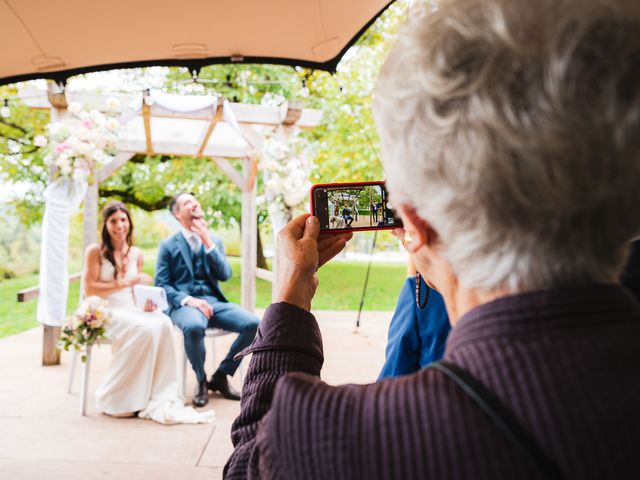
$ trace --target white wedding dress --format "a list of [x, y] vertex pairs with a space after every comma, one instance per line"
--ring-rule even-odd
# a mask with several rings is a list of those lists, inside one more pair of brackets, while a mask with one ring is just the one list
[[[131, 412], [139, 412], [138, 417], [151, 419], [162, 424], [189, 423], [205, 423], [213, 421], [215, 414], [213, 410], [199, 412], [190, 406], [186, 406], [178, 393], [178, 386], [174, 345], [171, 320], [160, 311], [144, 312], [135, 305], [132, 289], [126, 288], [107, 296], [113, 321], [107, 328], [107, 336], [111, 342], [112, 354], [111, 362], [104, 380], [97, 390], [96, 394], [98, 407], [105, 413], [115, 415]], [[114, 266], [102, 257], [99, 280], [107, 282], [114, 280]], [[125, 279], [130, 279], [138, 275], [137, 262], [138, 249], [132, 249]]]

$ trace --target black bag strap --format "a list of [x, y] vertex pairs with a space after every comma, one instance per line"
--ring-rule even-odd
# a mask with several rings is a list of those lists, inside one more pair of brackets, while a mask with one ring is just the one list
[[442, 373], [455, 382], [458, 387], [484, 412], [498, 429], [516, 446], [531, 465], [541, 474], [542, 478], [561, 480], [563, 476], [558, 466], [544, 452], [536, 441], [521, 425], [509, 409], [489, 390], [464, 369], [453, 363], [445, 361], [440, 361], [425, 366], [424, 369], [433, 369]]

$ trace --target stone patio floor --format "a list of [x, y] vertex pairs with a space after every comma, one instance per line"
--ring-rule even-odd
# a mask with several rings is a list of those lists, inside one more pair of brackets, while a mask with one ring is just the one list
[[[137, 418], [117, 419], [96, 412], [93, 395], [103, 376], [110, 358], [110, 347], [105, 345], [94, 349], [87, 417], [79, 416], [80, 367], [77, 371], [73, 394], [66, 393], [72, 354], [63, 351], [61, 366], [41, 367], [42, 328], [35, 328], [20, 334], [0, 339], [0, 479], [92, 480], [97, 479], [170, 479], [183, 478], [191, 480], [222, 478], [222, 469], [232, 450], [230, 427], [239, 411], [239, 402], [228, 401], [214, 394], [206, 409], [215, 408], [217, 418], [213, 424], [165, 426]], [[360, 328], [355, 332], [356, 311], [315, 311], [323, 334], [326, 361], [321, 378], [330, 384], [374, 382], [383, 361], [387, 328], [392, 312], [366, 312], [362, 314]], [[216, 352], [219, 357], [225, 354], [232, 340], [231, 335], [216, 339]], [[193, 389], [195, 377], [189, 368], [187, 387], [188, 396]], [[233, 382], [240, 387], [237, 375]], [[181, 339], [176, 331], [176, 343]], [[175, 350], [181, 354], [179, 344]]]

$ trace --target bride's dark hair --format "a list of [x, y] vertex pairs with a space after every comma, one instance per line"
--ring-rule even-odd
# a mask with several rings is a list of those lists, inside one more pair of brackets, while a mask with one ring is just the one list
[[133, 225], [129, 210], [123, 202], [112, 200], [107, 203], [103, 208], [101, 214], [102, 214], [101, 247], [101, 255], [113, 265], [114, 269], [114, 279], [117, 275], [117, 267], [114, 254], [114, 250], [108, 230], [107, 225], [109, 218], [118, 211], [121, 211], [125, 213], [129, 222], [129, 230], [127, 234], [126, 241], [129, 248], [127, 254], [132, 244]]

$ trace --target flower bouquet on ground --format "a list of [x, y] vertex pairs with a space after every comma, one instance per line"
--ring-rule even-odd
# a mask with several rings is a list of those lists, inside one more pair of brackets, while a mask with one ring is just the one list
[[96, 296], [92, 296], [85, 299], [71, 316], [68, 323], [63, 329], [59, 342], [59, 347], [67, 351], [72, 347], [76, 351], [82, 352], [81, 359], [85, 363], [87, 349], [91, 347], [94, 343], [100, 340], [106, 339], [106, 327], [111, 321], [111, 316], [108, 307], [108, 301]]

